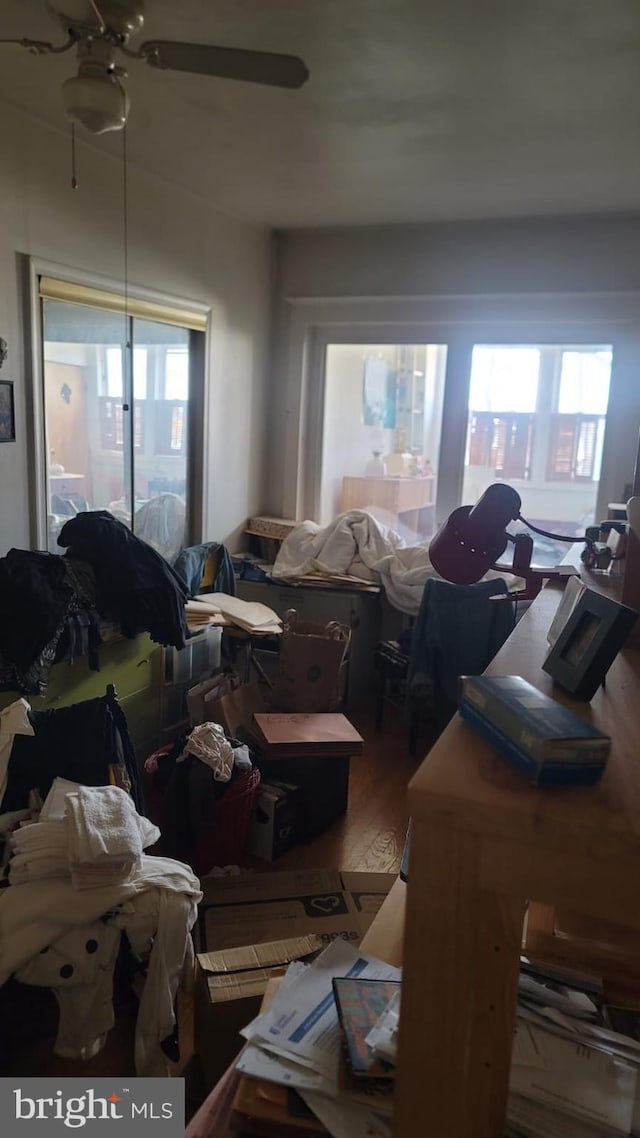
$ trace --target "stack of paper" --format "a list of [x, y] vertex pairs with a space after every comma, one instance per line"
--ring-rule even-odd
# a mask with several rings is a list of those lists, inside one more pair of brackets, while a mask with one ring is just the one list
[[391, 1138], [391, 1098], [345, 1087], [341, 1079], [342, 1038], [333, 988], [333, 978], [349, 976], [380, 980], [400, 980], [399, 970], [360, 953], [343, 939], [337, 939], [309, 966], [296, 961], [288, 967], [277, 994], [268, 1008], [249, 1024], [243, 1033], [248, 1042], [236, 1064], [244, 1076], [295, 1090], [315, 1117], [334, 1138]]
[[[395, 1063], [400, 993], [391, 982], [400, 980], [400, 971], [362, 954], [346, 942], [338, 939], [311, 964], [290, 964], [273, 1002], [243, 1031], [248, 1043], [236, 1064], [244, 1076], [235, 1106], [240, 1133], [252, 1133], [250, 1115], [264, 1103], [275, 1112], [274, 1086], [282, 1097], [273, 1138], [306, 1133], [321, 1126], [335, 1138], [391, 1138], [394, 1078], [387, 1066]], [[512, 1055], [507, 1130], [508, 1138], [637, 1138], [640, 1134], [640, 1014], [606, 1007], [598, 984], [534, 966], [523, 959]], [[304, 1121], [297, 1111], [283, 1117], [284, 1090], [295, 1091], [301, 1108], [312, 1112]], [[384, 990], [392, 995], [365, 1036], [362, 1029], [370, 1009]], [[357, 1071], [376, 1076], [369, 1081], [345, 1076], [347, 1066], [352, 1077]], [[345, 1034], [346, 1018], [358, 1029], [352, 1040]], [[363, 1016], [366, 991], [376, 990], [371, 998]], [[381, 1078], [375, 1059], [384, 1061]], [[250, 1130], [242, 1129], [243, 1111]]]
[[[601, 986], [565, 973], [538, 968], [523, 960], [513, 1044], [508, 1107], [508, 1137], [515, 1138], [635, 1138], [640, 1129], [640, 1013], [628, 1013], [624, 1020], [624, 1032], [613, 1030], [619, 1017], [603, 1003]], [[378, 1057], [395, 1063], [400, 996], [394, 996], [364, 1041]]]
[[[533, 967], [524, 961], [521, 975], [510, 1083], [509, 1119], [515, 1133], [527, 1138], [609, 1138], [636, 1134], [640, 1126], [640, 1041], [632, 1035], [613, 1030], [613, 1010], [604, 1005], [600, 986]], [[640, 1016], [631, 1016], [631, 1025], [637, 1037]]]
[[187, 627], [191, 631], [198, 631], [210, 625], [222, 625], [226, 624], [226, 620], [219, 608], [214, 604], [207, 602], [199, 602], [194, 600], [190, 600], [185, 603], [185, 610]]
[[218, 616], [220, 623], [234, 625], [246, 631], [256, 634], [278, 634], [282, 632], [282, 622], [274, 610], [258, 602], [248, 602], [236, 597], [217, 592], [196, 597], [186, 603], [187, 619], [197, 619], [202, 613], [202, 620], [207, 615]]

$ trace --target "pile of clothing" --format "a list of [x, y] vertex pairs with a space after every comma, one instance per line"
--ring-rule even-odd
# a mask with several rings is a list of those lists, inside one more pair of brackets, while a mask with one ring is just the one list
[[259, 788], [260, 772], [253, 764], [247, 745], [228, 738], [218, 723], [207, 722], [193, 727], [189, 733], [149, 757], [144, 765], [148, 781], [148, 793], [162, 830], [162, 851], [189, 864], [197, 874], [207, 875], [216, 867], [240, 863], [244, 854], [251, 808]]
[[135, 1063], [137, 1076], [166, 1076], [167, 1060], [163, 1045], [175, 1030], [175, 996], [181, 979], [187, 987], [193, 977], [193, 949], [190, 935], [202, 895], [198, 881], [188, 866], [174, 860], [146, 855], [143, 850], [157, 840], [160, 831], [138, 813], [126, 791], [114, 786], [89, 787], [56, 778], [40, 810], [25, 810], [12, 817], [0, 815], [0, 828], [7, 823], [9, 834], [8, 886], [0, 892], [0, 985], [11, 977], [28, 984], [50, 987], [60, 1007], [55, 1052], [69, 1058], [89, 1058], [100, 1050], [113, 1023], [113, 975], [124, 931], [131, 952], [147, 969], [137, 1017], [135, 1039]]
[[161, 835], [159, 829], [137, 813], [131, 796], [117, 786], [87, 787], [57, 777], [43, 805], [38, 821], [18, 824], [8, 840], [12, 854], [8, 863], [10, 884], [19, 884], [49, 878], [69, 876], [74, 889], [85, 889], [121, 883], [140, 867], [143, 850], [155, 844]]
[[57, 543], [68, 550], [65, 555], [13, 549], [0, 562], [0, 690], [15, 690], [32, 694], [46, 694], [50, 666], [57, 661], [87, 654], [91, 668], [98, 671], [99, 619], [115, 622], [127, 638], [146, 631], [156, 643], [183, 649], [188, 635], [184, 605], [188, 593], [187, 586], [162, 556], [106, 511], [90, 511], [79, 514], [64, 524]]
[[57, 775], [85, 786], [117, 785], [129, 792], [138, 811], [143, 811], [135, 751], [124, 712], [117, 699], [113, 685], [107, 685], [105, 695], [67, 706], [34, 711], [24, 698], [18, 699], [0, 712], [0, 810], [4, 813], [27, 809], [33, 792], [38, 791], [41, 805]]
[[188, 593], [185, 584], [164, 558], [149, 545], [135, 536], [128, 527], [104, 510], [80, 513], [65, 523], [58, 538], [58, 545], [68, 548], [67, 556], [90, 565], [97, 581], [99, 612], [104, 618], [118, 622], [124, 636], [131, 637], [146, 630], [155, 642], [180, 649], [184, 647], [188, 635], [184, 607]]

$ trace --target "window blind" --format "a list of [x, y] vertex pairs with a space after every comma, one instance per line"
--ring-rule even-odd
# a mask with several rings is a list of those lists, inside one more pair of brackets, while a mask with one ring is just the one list
[[43, 276], [39, 277], [39, 293], [42, 298], [70, 303], [112, 312], [202, 332], [206, 331], [208, 315], [206, 311], [191, 310], [135, 295], [128, 295], [125, 302], [125, 294], [86, 286], [73, 282]]

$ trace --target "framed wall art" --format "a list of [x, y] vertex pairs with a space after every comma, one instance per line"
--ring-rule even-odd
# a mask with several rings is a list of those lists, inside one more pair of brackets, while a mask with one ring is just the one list
[[16, 436], [15, 427], [15, 416], [13, 382], [11, 381], [0, 380], [0, 443], [5, 442], [15, 441]]
[[577, 699], [589, 701], [603, 682], [606, 674], [639, 615], [636, 611], [592, 589], [585, 588], [571, 609], [562, 629], [557, 632], [556, 638], [543, 664], [543, 669], [563, 688]]

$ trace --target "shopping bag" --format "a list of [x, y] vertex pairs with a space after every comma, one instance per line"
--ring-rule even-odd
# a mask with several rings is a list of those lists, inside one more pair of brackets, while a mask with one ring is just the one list
[[272, 695], [272, 709], [277, 710], [314, 713], [333, 710], [340, 704], [341, 669], [346, 663], [351, 634], [349, 627], [333, 620], [325, 625], [299, 620], [296, 609], [285, 612], [283, 631], [280, 640], [279, 667]]
[[[226, 693], [232, 684], [232, 677], [227, 673], [220, 673], [202, 681], [189, 689], [186, 698], [191, 726], [200, 725], [206, 721], [207, 717], [205, 713], [205, 699], [209, 696], [212, 700]], [[241, 682], [237, 677], [237, 683]], [[214, 722], [217, 720], [208, 720]]]
[[256, 683], [241, 683], [236, 674], [228, 679], [227, 686], [208, 693], [204, 700], [204, 721], [219, 723], [223, 728], [228, 738], [253, 745], [252, 727], [254, 713], [266, 710], [265, 699], [262, 688]]

